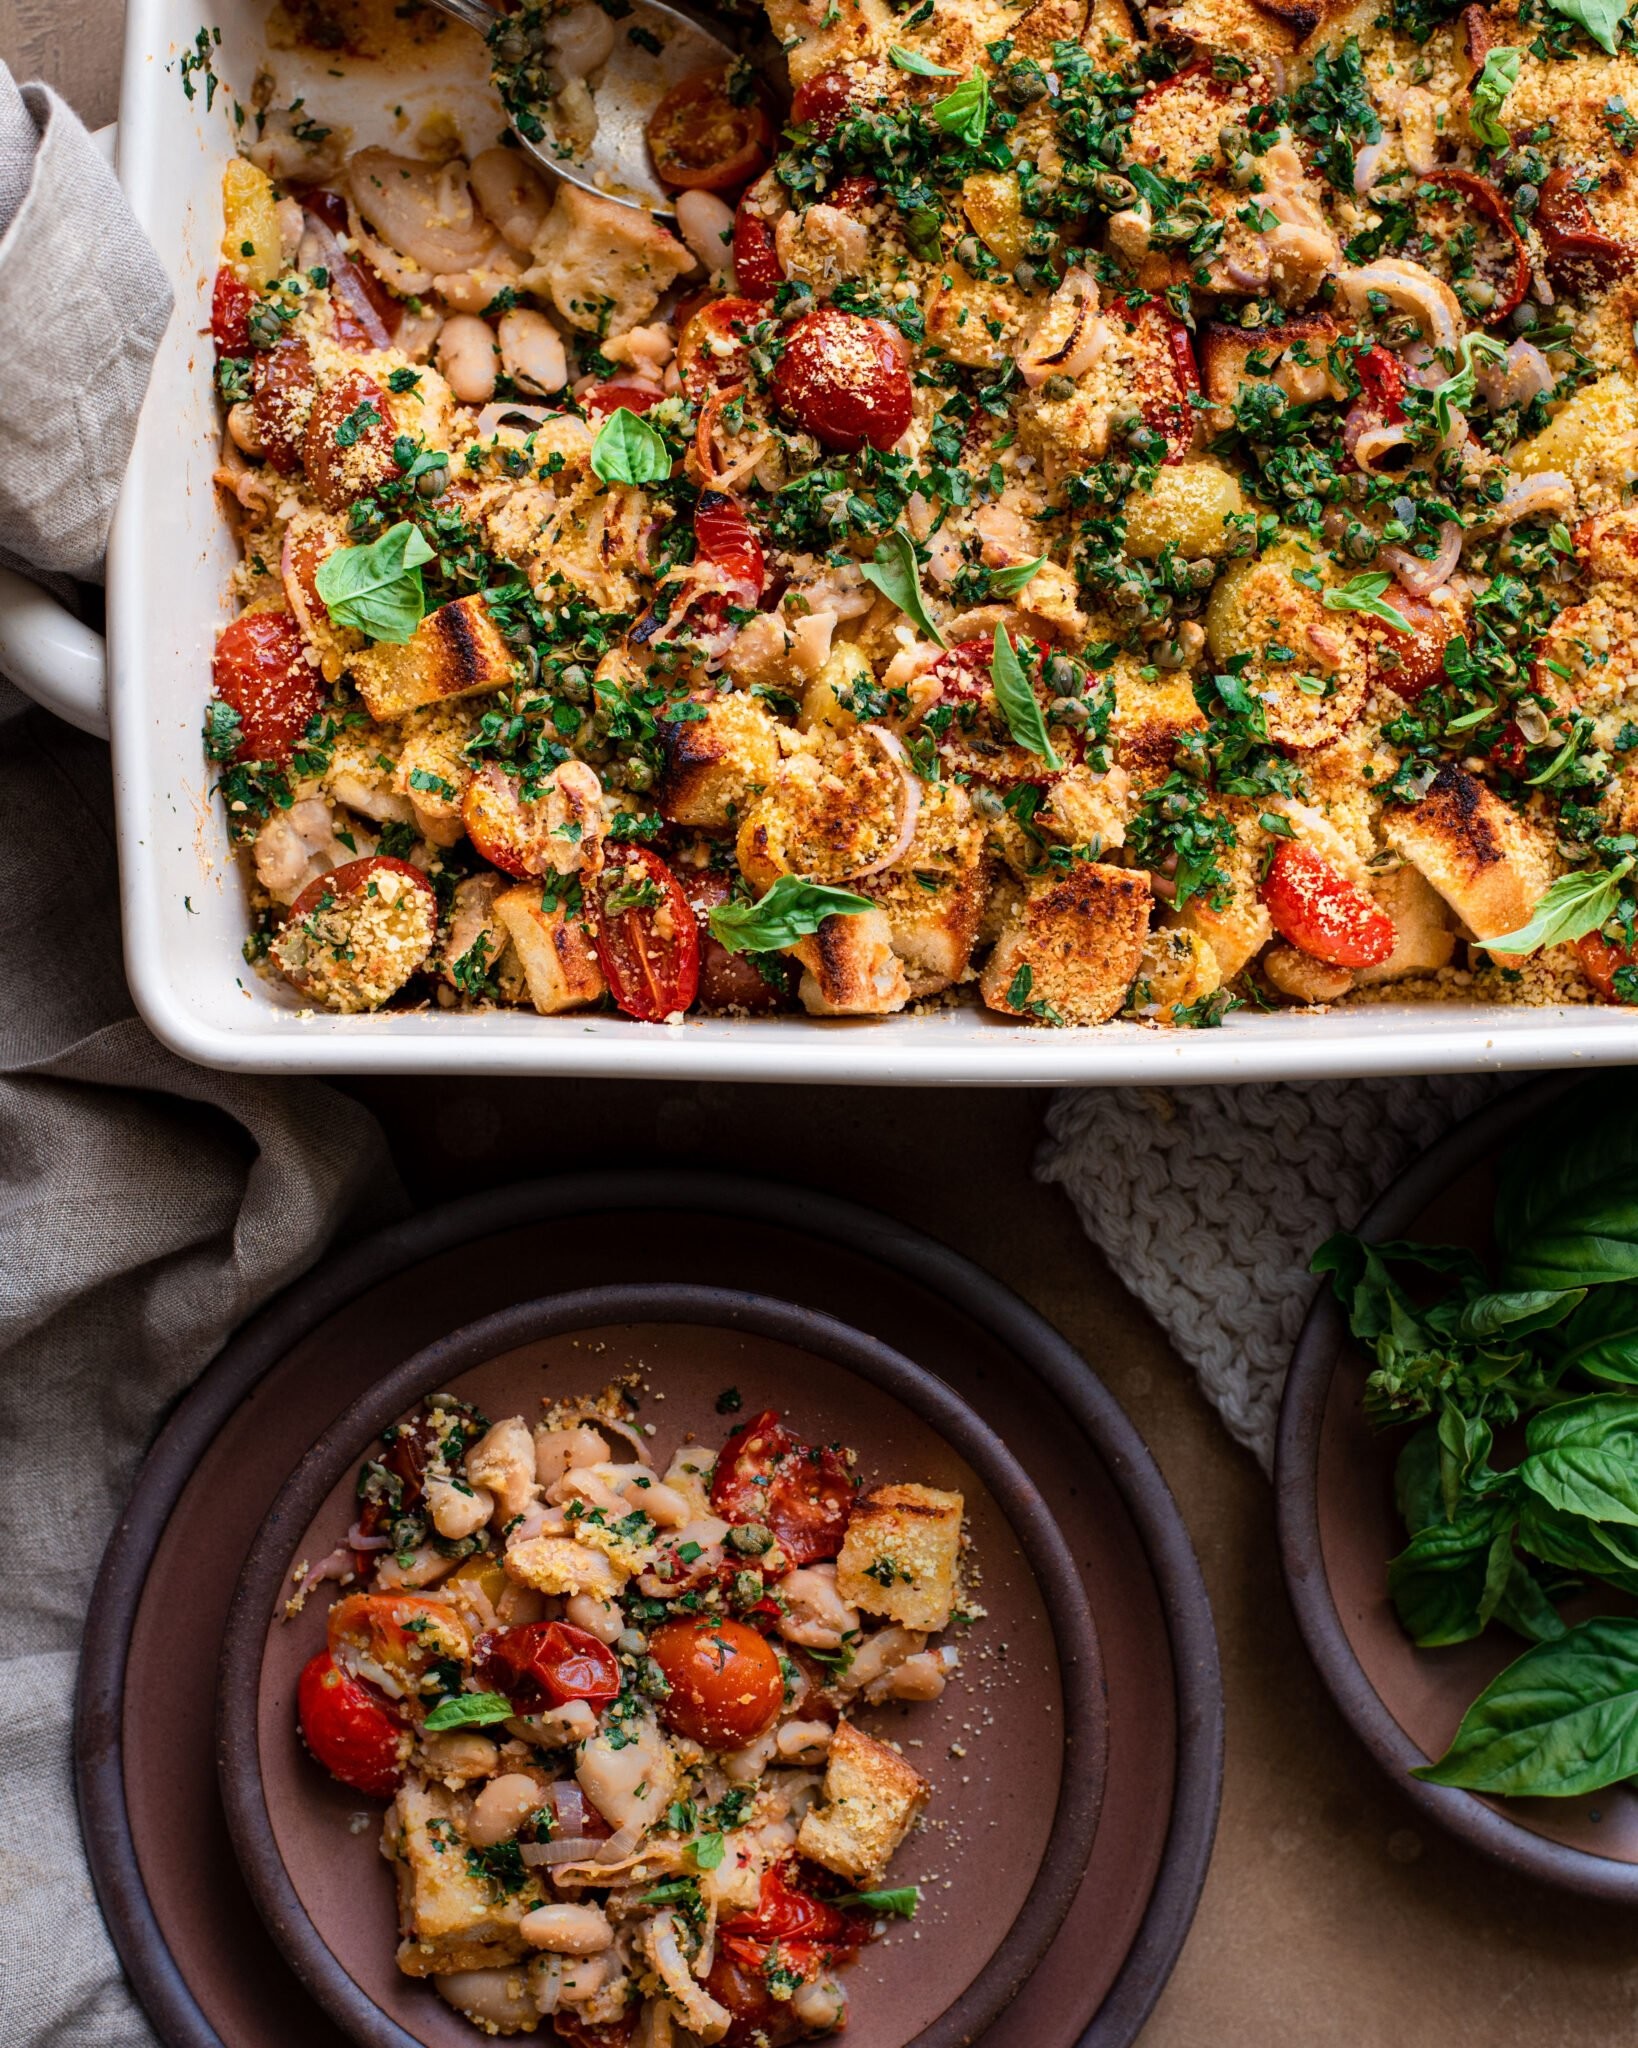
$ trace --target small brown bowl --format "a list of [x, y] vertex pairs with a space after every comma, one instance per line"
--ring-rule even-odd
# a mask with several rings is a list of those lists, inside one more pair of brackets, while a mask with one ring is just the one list
[[1096, 1830], [1107, 1758], [1104, 1684], [1094, 1624], [1072, 1556], [1036, 1488], [996, 1435], [939, 1379], [875, 1340], [818, 1312], [731, 1290], [668, 1284], [598, 1288], [517, 1305], [435, 1342], [377, 1384], [309, 1452], [279, 1495], [246, 1559], [226, 1631], [218, 1716], [219, 1778], [234, 1847], [261, 1916], [304, 1984], [343, 2029], [371, 2048], [471, 2048], [477, 2034], [430, 1987], [398, 1973], [392, 1878], [377, 1849], [380, 1809], [325, 1777], [298, 1742], [293, 1699], [300, 1668], [323, 1643], [326, 1600], [315, 1596], [292, 1622], [282, 1613], [297, 1561], [327, 1554], [352, 1519], [355, 1471], [379, 1432], [437, 1389], [475, 1400], [487, 1413], [533, 1412], [541, 1396], [588, 1394], [635, 1365], [663, 1448], [689, 1434], [715, 1448], [731, 1427], [716, 1405], [726, 1387], [738, 1389], [742, 1415], [775, 1406], [806, 1436], [852, 1444], [867, 1482], [912, 1478], [963, 1491], [986, 1615], [962, 1641], [964, 1670], [936, 1704], [870, 1711], [868, 1722], [902, 1742], [934, 1786], [927, 1824], [899, 1854], [891, 1881], [920, 1881], [924, 1902], [915, 1924], [869, 1949], [850, 1973], [849, 2048], [957, 2048], [984, 2032], [1045, 1953], [1080, 1887]]
[[[1361, 1394], [1373, 1361], [1354, 1343], [1328, 1284], [1317, 1292], [1297, 1342], [1280, 1412], [1275, 1478], [1282, 1562], [1299, 1625], [1322, 1677], [1355, 1732], [1408, 1798], [1432, 1820], [1506, 1866], [1571, 1892], [1638, 1905], [1638, 1796], [1621, 1786], [1573, 1799], [1499, 1799], [1416, 1780], [1409, 1771], [1443, 1754], [1472, 1700], [1525, 1646], [1498, 1626], [1468, 1644], [1419, 1650], [1401, 1628], [1387, 1593], [1386, 1563], [1407, 1541], [1393, 1499], [1393, 1469], [1406, 1432], [1373, 1430], [1364, 1417]], [[1559, 1077], [1520, 1089], [1462, 1123], [1383, 1194], [1357, 1228], [1373, 1241], [1412, 1238], [1486, 1248], [1500, 1155], [1538, 1114], [1550, 1112], [1571, 1084]]]

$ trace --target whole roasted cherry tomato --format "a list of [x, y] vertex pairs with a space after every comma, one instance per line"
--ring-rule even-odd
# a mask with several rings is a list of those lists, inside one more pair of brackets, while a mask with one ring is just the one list
[[626, 1014], [652, 1023], [688, 1009], [696, 997], [699, 978], [698, 924], [676, 877], [661, 856], [644, 847], [622, 846], [611, 849], [598, 879], [595, 945], [599, 962], [615, 1003]]
[[853, 453], [865, 444], [884, 450], [893, 447], [909, 425], [914, 405], [907, 351], [901, 335], [890, 323], [824, 306], [804, 316], [787, 332], [785, 348], [774, 371], [774, 394], [781, 408], [829, 449]]
[[1575, 941], [1575, 948], [1582, 971], [1603, 1002], [1614, 1004], [1630, 1003], [1634, 997], [1620, 993], [1615, 978], [1621, 970], [1634, 968], [1635, 958], [1631, 949], [1611, 942], [1598, 932], [1592, 932]]
[[447, 1602], [407, 1593], [355, 1593], [334, 1604], [327, 1619], [327, 1644], [332, 1659], [344, 1672], [411, 1692], [431, 1664], [448, 1660], [464, 1662], [471, 1653], [471, 1636], [465, 1624]]
[[623, 408], [637, 414], [644, 413], [659, 401], [663, 393], [644, 385], [613, 380], [594, 387], [584, 395], [581, 402], [589, 416], [599, 417]]
[[763, 306], [748, 297], [727, 297], [708, 301], [697, 309], [684, 324], [678, 342], [676, 362], [686, 395], [697, 400], [713, 392], [745, 381], [750, 371], [746, 357], [751, 333], [768, 317]]
[[316, 1654], [303, 1669], [298, 1684], [298, 1719], [302, 1738], [313, 1757], [338, 1781], [370, 1797], [391, 1798], [403, 1779], [404, 1726], [386, 1700], [373, 1688], [338, 1668], [327, 1650]]
[[662, 97], [648, 123], [647, 134], [651, 156], [660, 181], [674, 188], [724, 191], [745, 186], [765, 169], [771, 156], [773, 132], [768, 116], [754, 94], [737, 104], [728, 88], [728, 72], [714, 68], [682, 79]]
[[1299, 950], [1327, 964], [1354, 970], [1379, 964], [1391, 956], [1397, 937], [1392, 920], [1362, 889], [1310, 847], [1293, 840], [1281, 840], [1262, 886], [1261, 897], [1276, 931]]
[[1459, 272], [1451, 278], [1452, 287], [1465, 308], [1488, 325], [1507, 317], [1522, 301], [1529, 288], [1531, 271], [1528, 249], [1514, 224], [1507, 200], [1493, 181], [1461, 169], [1441, 166], [1424, 174], [1418, 187], [1419, 248], [1408, 251], [1437, 271], [1448, 266], [1447, 252], [1459, 250]]
[[212, 677], [214, 693], [238, 713], [242, 736], [234, 758], [288, 764], [297, 743], [324, 702], [317, 671], [308, 659], [301, 631], [289, 613], [243, 613], [224, 628], [213, 654]]
[[741, 200], [735, 214], [732, 245], [735, 282], [739, 295], [761, 303], [771, 300], [784, 277], [784, 268], [777, 253], [773, 225], [758, 212], [751, 210], [748, 197]]
[[312, 404], [302, 441], [302, 461], [317, 496], [327, 510], [340, 510], [401, 472], [394, 451], [396, 429], [386, 394], [376, 380], [360, 370], [351, 370], [323, 387]]
[[212, 292], [211, 329], [218, 355], [246, 355], [251, 347], [247, 321], [255, 302], [255, 295], [233, 271], [224, 266], [217, 271]]
[[798, 85], [793, 96], [790, 119], [792, 127], [812, 128], [817, 139], [827, 139], [848, 113], [857, 105], [859, 89], [847, 72], [832, 68]]
[[854, 1918], [840, 1908], [798, 1890], [792, 1882], [792, 1866], [789, 1857], [763, 1870], [758, 1905], [752, 1913], [738, 1912], [719, 1922], [720, 1934], [768, 1941], [805, 1940], [834, 1949], [850, 1949], [865, 1945], [870, 1933], [868, 1921]]
[[1406, 383], [1403, 366], [1399, 358], [1383, 346], [1376, 344], [1354, 356], [1354, 367], [1364, 393], [1388, 424], [1399, 423], [1404, 417], [1403, 399]]
[[252, 410], [261, 446], [268, 463], [281, 474], [291, 474], [300, 466], [307, 425], [313, 408], [317, 386], [310, 350], [304, 340], [287, 338], [254, 357]]
[[1543, 182], [1533, 221], [1542, 239], [1549, 276], [1557, 288], [1580, 295], [1602, 290], [1631, 272], [1638, 261], [1638, 249], [1600, 231], [1573, 169], [1555, 168]]
[[698, 1615], [666, 1621], [650, 1635], [649, 1653], [671, 1687], [658, 1709], [666, 1726], [711, 1748], [740, 1749], [762, 1735], [782, 1709], [784, 1686], [779, 1659], [762, 1635], [738, 1621]]
[[768, 1527], [796, 1566], [838, 1555], [851, 1513], [854, 1492], [845, 1461], [835, 1449], [810, 1447], [782, 1424], [774, 1410], [759, 1412], [728, 1439], [719, 1455], [710, 1494], [713, 1512], [732, 1523], [760, 1523]]
[[1385, 592], [1385, 601], [1400, 613], [1412, 629], [1408, 635], [1382, 622], [1366, 621], [1370, 629], [1367, 653], [1368, 670], [1373, 683], [1383, 684], [1408, 701], [1416, 700], [1430, 684], [1444, 680], [1444, 652], [1455, 632], [1451, 613], [1406, 590], [1396, 582]]
[[611, 1650], [589, 1633], [565, 1623], [555, 1621], [523, 1625], [480, 1636], [475, 1647], [474, 1668], [482, 1684], [508, 1698], [521, 1714], [537, 1714], [577, 1700], [600, 1704], [616, 1698], [620, 1689], [620, 1668]]
[[697, 501], [694, 518], [697, 553], [735, 583], [744, 594], [736, 598], [741, 604], [754, 604], [764, 588], [766, 577], [764, 557], [759, 539], [737, 500], [725, 493], [706, 490]]

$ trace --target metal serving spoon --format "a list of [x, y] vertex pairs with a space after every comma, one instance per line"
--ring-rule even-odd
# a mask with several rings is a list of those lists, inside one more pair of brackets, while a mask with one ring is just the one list
[[[670, 215], [676, 199], [656, 178], [647, 145], [646, 126], [661, 97], [675, 84], [695, 72], [723, 67], [737, 57], [733, 47], [666, 0], [630, 0], [629, 11], [614, 22], [615, 45], [590, 94], [597, 122], [591, 145], [581, 152], [554, 130], [550, 103], [539, 110], [546, 137], [536, 142], [511, 123], [522, 147], [549, 171], [591, 192], [639, 209]], [[501, 17], [483, 0], [433, 0], [442, 11], [486, 37]]]

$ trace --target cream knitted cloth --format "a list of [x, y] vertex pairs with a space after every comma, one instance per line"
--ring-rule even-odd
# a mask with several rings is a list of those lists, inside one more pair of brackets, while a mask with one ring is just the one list
[[1493, 1076], [1442, 1076], [1411, 1079], [1186, 1089], [1122, 1088], [1061, 1093], [1052, 1105], [1035, 1169], [1039, 1180], [1061, 1183], [1112, 1269], [1158, 1321], [1233, 1435], [1271, 1469], [1277, 1413], [1290, 1351], [1317, 1283], [1307, 1270], [1312, 1251], [1333, 1231], [1352, 1227], [1386, 1184], [1451, 1125], [1514, 1084]]

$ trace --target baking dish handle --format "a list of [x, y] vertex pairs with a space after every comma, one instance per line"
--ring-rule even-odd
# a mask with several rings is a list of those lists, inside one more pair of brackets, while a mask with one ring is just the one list
[[0, 670], [31, 698], [81, 730], [105, 740], [109, 735], [106, 695], [106, 646], [102, 636], [83, 624], [40, 587], [11, 571], [0, 567]]

